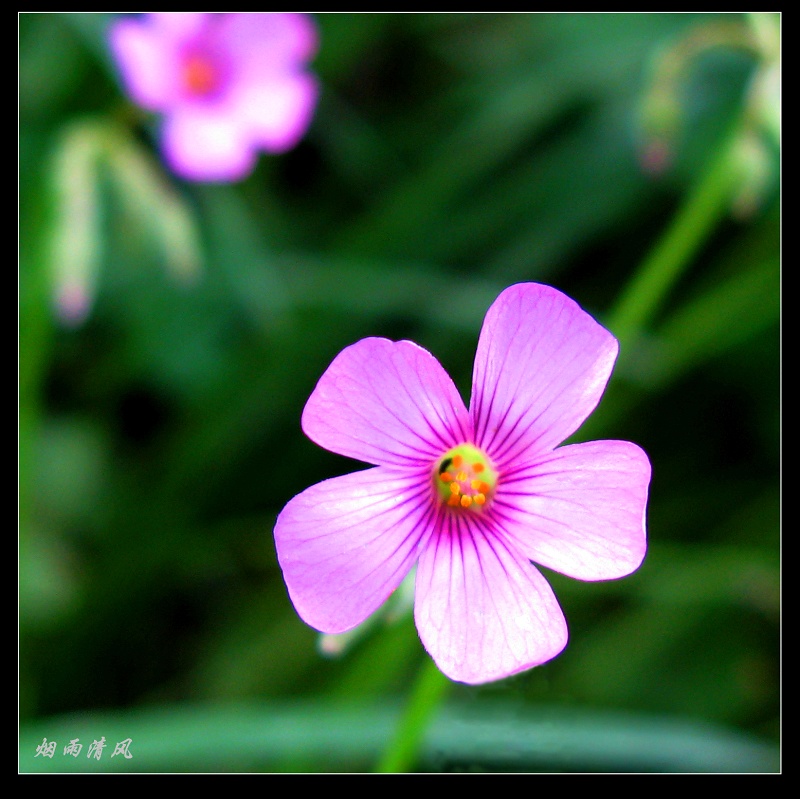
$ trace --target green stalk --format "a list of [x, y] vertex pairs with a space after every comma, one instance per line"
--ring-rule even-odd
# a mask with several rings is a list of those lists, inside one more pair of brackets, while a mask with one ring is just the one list
[[451, 683], [439, 670], [431, 659], [426, 659], [420, 670], [412, 694], [396, 729], [394, 737], [390, 742], [374, 770], [377, 773], [392, 773], [407, 772], [415, 763], [426, 731], [430, 722], [445, 696]]
[[608, 327], [620, 341], [621, 347], [634, 341], [655, 315], [668, 293], [692, 261], [697, 252], [723, 216], [728, 212], [740, 174], [737, 152], [740, 141], [741, 127], [738, 123], [690, 191], [686, 200], [659, 241], [631, 279], [606, 321]]

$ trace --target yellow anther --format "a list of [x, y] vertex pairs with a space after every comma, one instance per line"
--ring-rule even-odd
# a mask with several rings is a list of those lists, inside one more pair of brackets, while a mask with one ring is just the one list
[[472, 444], [463, 443], [445, 452], [433, 466], [432, 473], [434, 495], [445, 505], [456, 510], [468, 509], [472, 512], [486, 512], [491, 505], [496, 488], [498, 476], [491, 462], [483, 452]]

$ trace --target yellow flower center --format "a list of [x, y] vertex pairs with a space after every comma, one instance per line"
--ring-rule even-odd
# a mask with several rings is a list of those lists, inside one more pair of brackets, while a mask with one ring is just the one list
[[481, 510], [492, 497], [497, 483], [497, 474], [485, 453], [470, 444], [462, 444], [446, 452], [434, 467], [433, 481], [440, 501], [450, 507], [468, 509], [475, 511]]

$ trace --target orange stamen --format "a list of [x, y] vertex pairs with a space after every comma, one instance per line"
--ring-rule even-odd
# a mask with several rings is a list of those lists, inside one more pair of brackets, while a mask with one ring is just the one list
[[433, 470], [433, 485], [441, 503], [453, 508], [471, 509], [475, 513], [491, 505], [497, 481], [497, 475], [484, 453], [471, 444], [462, 444], [443, 454]]
[[189, 92], [194, 95], [203, 96], [210, 94], [217, 89], [219, 81], [219, 75], [213, 64], [206, 58], [201, 55], [191, 55], [184, 61], [183, 77], [184, 83]]

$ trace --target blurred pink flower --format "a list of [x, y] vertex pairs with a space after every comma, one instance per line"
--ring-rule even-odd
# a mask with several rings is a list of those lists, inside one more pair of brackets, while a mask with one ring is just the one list
[[160, 12], [119, 19], [112, 27], [109, 40], [126, 89], [134, 101], [147, 110], [162, 113], [161, 144], [166, 161], [178, 175], [197, 181], [234, 181], [247, 176], [254, 167], [258, 151], [277, 153], [290, 149], [300, 140], [310, 123], [318, 92], [317, 80], [306, 71], [306, 64], [317, 52], [317, 30], [311, 17], [297, 13], [206, 13]]
[[293, 605], [308, 624], [328, 634], [352, 629], [378, 608], [417, 562], [414, 615], [421, 640], [440, 669], [454, 681], [480, 683], [502, 678], [550, 660], [566, 646], [567, 623], [551, 588], [531, 561], [583, 581], [625, 577], [641, 565], [646, 549], [645, 512], [651, 469], [646, 453], [628, 441], [598, 441], [558, 447], [592, 412], [604, 391], [619, 349], [616, 339], [568, 297], [547, 285], [517, 284], [503, 291], [487, 312], [478, 344], [469, 412], [445, 371], [432, 355], [412, 342], [368, 337], [343, 350], [323, 374], [304, 409], [301, 426], [312, 440], [333, 452], [374, 464], [374, 468], [326, 480], [296, 495], [279, 514], [274, 531], [279, 560]]

